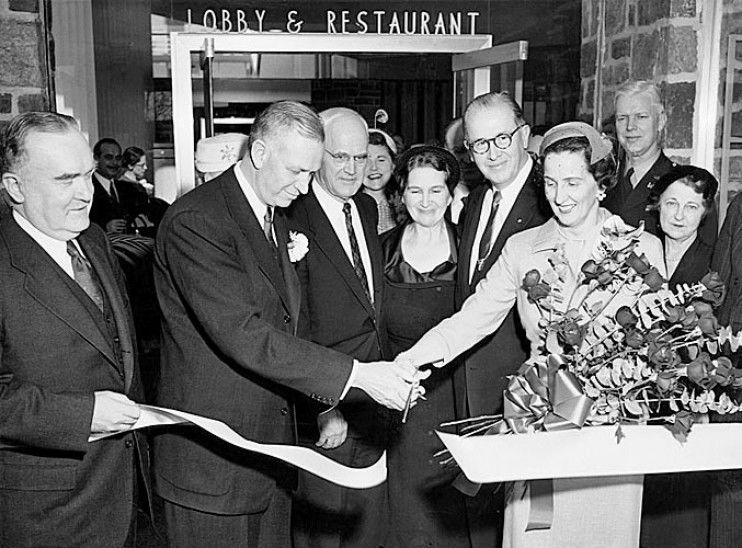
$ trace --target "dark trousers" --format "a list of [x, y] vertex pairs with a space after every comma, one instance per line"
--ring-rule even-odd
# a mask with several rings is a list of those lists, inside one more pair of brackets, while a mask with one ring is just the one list
[[233, 515], [212, 514], [184, 507], [165, 500], [164, 507], [169, 545], [174, 548], [291, 548], [290, 526], [291, 500], [287, 491], [276, 489], [273, 498], [265, 511], [253, 514]]
[[[292, 528], [295, 548], [378, 548], [383, 542], [386, 531], [387, 515], [387, 496], [386, 483], [370, 489], [352, 489], [344, 488], [300, 470], [299, 475], [299, 486], [295, 497]], [[368, 466], [377, 461], [381, 453], [377, 447], [372, 447], [363, 440], [349, 437], [340, 447], [330, 450], [316, 449], [321, 453], [340, 463], [356, 467]]]
[[472, 497], [466, 497], [467, 518], [469, 526], [469, 535], [472, 548], [490, 548], [494, 546], [501, 546], [502, 542], [503, 519], [504, 515], [504, 500], [503, 493], [505, 485], [499, 484], [483, 484], [477, 494]]

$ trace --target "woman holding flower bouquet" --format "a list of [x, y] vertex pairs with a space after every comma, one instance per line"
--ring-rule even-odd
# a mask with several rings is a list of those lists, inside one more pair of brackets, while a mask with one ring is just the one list
[[[546, 196], [555, 215], [543, 225], [517, 234], [508, 240], [498, 261], [458, 313], [434, 327], [413, 348], [397, 357], [418, 365], [433, 362], [443, 366], [498, 327], [515, 304], [531, 345], [530, 363], [546, 363], [548, 357], [580, 349], [586, 324], [614, 315], [619, 306], [631, 304], [646, 285], [657, 289], [664, 283], [664, 267], [660, 240], [628, 225], [599, 206], [606, 190], [615, 184], [615, 165], [610, 141], [590, 126], [580, 122], [570, 122], [555, 127], [546, 134], [541, 146]], [[503, 545], [509, 547], [619, 547], [638, 546], [643, 476], [560, 479], [514, 483], [507, 502]], [[544, 507], [544, 487], [553, 487], [552, 509], [546, 523], [535, 518]]]

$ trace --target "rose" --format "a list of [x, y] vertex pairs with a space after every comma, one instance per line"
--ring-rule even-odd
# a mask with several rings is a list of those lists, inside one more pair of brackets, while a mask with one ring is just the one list
[[681, 324], [684, 329], [689, 331], [693, 329], [697, 326], [698, 322], [698, 317], [694, 310], [689, 311], [691, 312], [686, 311], [685, 317], [681, 320]]
[[561, 321], [557, 326], [557, 334], [559, 338], [563, 343], [574, 347], [580, 345], [582, 342], [584, 334], [583, 330], [576, 321], [569, 319]]
[[710, 337], [716, 336], [719, 328], [717, 318], [713, 315], [706, 315], [698, 318], [698, 325], [702, 332], [706, 335]]
[[542, 282], [540, 282], [533, 286], [534, 287], [527, 288], [528, 296], [528, 301], [535, 304], [538, 304], [538, 301], [548, 296], [551, 292], [550, 286]]
[[659, 390], [663, 393], [667, 393], [673, 391], [677, 383], [677, 378], [674, 372], [670, 371], [663, 371], [658, 374], [655, 383]]
[[707, 288], [702, 292], [702, 296], [701, 298], [709, 303], [714, 307], [718, 307], [723, 302], [726, 291], [725, 285], [717, 273], [712, 271], [706, 274], [701, 280], [701, 283]]
[[600, 269], [598, 265], [594, 260], [590, 259], [591, 260], [586, 261], [581, 268], [581, 271], [585, 277], [586, 280], [590, 280], [597, 277], [600, 272]]
[[643, 280], [645, 284], [649, 287], [650, 291], [658, 291], [666, 281], [655, 267], [651, 267], [643, 276]]
[[667, 306], [664, 314], [667, 321], [673, 324], [677, 324], [682, 322], [686, 316], [686, 309], [682, 306]]
[[608, 285], [613, 279], [613, 273], [608, 271], [601, 271], [597, 278], [597, 281], [599, 285], [604, 286]]
[[636, 349], [641, 348], [644, 343], [644, 338], [641, 332], [635, 329], [630, 331], [626, 334], [625, 341], [627, 346], [631, 347]]
[[636, 253], [632, 251], [628, 256], [625, 262], [632, 268], [640, 275], [646, 275], [650, 270], [650, 264], [644, 254], [640, 256], [636, 255]]
[[706, 302], [698, 300], [696, 300], [691, 303], [695, 312], [699, 317], [703, 317], [713, 315], [713, 309], [711, 305]]
[[302, 233], [294, 231], [289, 231], [289, 240], [287, 247], [290, 262], [294, 263], [302, 260], [309, 250], [309, 242], [307, 237]]
[[634, 314], [628, 306], [621, 306], [617, 311], [615, 315], [615, 319], [618, 324], [623, 328], [627, 330], [633, 328], [637, 325], [638, 321], [638, 317]]
[[687, 374], [688, 378], [697, 384], [704, 387], [708, 386], [709, 382], [709, 371], [713, 366], [709, 354], [705, 352], [701, 352], [696, 358], [687, 365]]
[[727, 356], [722, 356], [716, 359], [716, 368], [712, 376], [713, 381], [722, 386], [728, 386], [732, 381], [734, 377], [734, 369], [731, 361]]
[[532, 287], [536, 286], [540, 282], [541, 278], [539, 271], [534, 269], [526, 273], [523, 280], [522, 287], [527, 290]]
[[652, 331], [646, 337], [649, 342], [647, 353], [647, 359], [661, 369], [665, 369], [672, 366], [679, 361], [677, 354], [672, 348], [666, 335], [659, 336], [659, 332]]

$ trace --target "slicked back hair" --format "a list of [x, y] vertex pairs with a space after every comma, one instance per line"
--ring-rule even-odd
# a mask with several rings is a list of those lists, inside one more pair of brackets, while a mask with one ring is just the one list
[[106, 144], [110, 144], [114, 145], [118, 147], [120, 152], [123, 149], [116, 139], [109, 137], [104, 137], [95, 143], [93, 150], [93, 154], [94, 158], [99, 159], [102, 147]]
[[26, 159], [26, 145], [30, 135], [35, 132], [44, 133], [54, 133], [79, 132], [79, 126], [75, 119], [66, 115], [49, 112], [28, 112], [19, 115], [12, 119], [0, 137], [0, 175], [18, 170]]
[[252, 144], [258, 140], [264, 140], [290, 130], [295, 131], [303, 137], [320, 142], [324, 141], [325, 134], [321, 120], [315, 111], [308, 106], [299, 102], [286, 100], [277, 102], [270, 105], [257, 116], [252, 126], [248, 141], [248, 151], [252, 149]]

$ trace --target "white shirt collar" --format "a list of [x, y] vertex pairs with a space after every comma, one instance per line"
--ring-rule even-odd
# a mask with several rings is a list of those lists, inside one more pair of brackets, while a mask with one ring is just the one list
[[329, 211], [342, 212], [345, 203], [350, 203], [352, 212], [355, 207], [353, 200], [349, 199], [345, 202], [341, 201], [336, 197], [332, 195], [327, 191], [315, 180], [312, 184], [312, 187], [319, 202], [322, 208], [327, 212]]
[[269, 206], [263, 202], [258, 196], [251, 184], [245, 176], [241, 169], [242, 159], [232, 168], [241, 189], [258, 221], [262, 224]]
[[[64, 270], [72, 277], [74, 277], [72, 266], [71, 259], [67, 251], [67, 242], [65, 241], [56, 239], [44, 233], [37, 228], [29, 221], [14, 209], [12, 213], [14, 219], [21, 229], [25, 232]], [[80, 252], [85, 256], [76, 241], [72, 240]]]
[[[533, 167], [533, 161], [530, 155], [528, 155], [527, 159], [523, 166], [519, 170], [511, 184], [507, 185], [504, 189], [500, 190], [502, 200], [506, 200], [510, 199], [514, 202], [524, 185]], [[500, 206], [502, 208], [502, 201]], [[494, 185], [490, 185], [494, 188]]]

